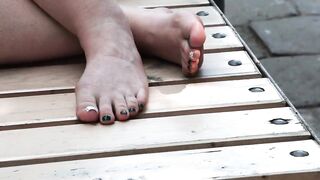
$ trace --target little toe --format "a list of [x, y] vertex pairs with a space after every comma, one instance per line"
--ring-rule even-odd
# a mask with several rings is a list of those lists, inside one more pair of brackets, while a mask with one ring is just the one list
[[126, 96], [125, 98], [127, 103], [128, 111], [130, 115], [130, 117], [133, 117], [137, 115], [139, 111], [138, 102], [136, 98], [137, 97], [131, 96]]
[[105, 98], [101, 98], [99, 103], [100, 111], [100, 120], [101, 124], [109, 125], [114, 123], [115, 119], [112, 109], [112, 106], [110, 100], [109, 100]]
[[140, 112], [143, 111], [146, 105], [148, 96], [148, 92], [147, 88], [142, 88], [138, 91], [137, 96], [136, 94], [139, 110]]
[[76, 90], [76, 114], [79, 120], [83, 122], [95, 122], [98, 120], [99, 112], [97, 107], [96, 100], [93, 94], [89, 90], [85, 90], [85, 88], [77, 87]]
[[115, 114], [118, 120], [121, 121], [125, 121], [129, 119], [129, 115], [130, 115], [128, 111], [128, 108], [124, 97], [122, 96], [120, 96], [116, 98], [113, 103], [114, 108], [115, 112]]

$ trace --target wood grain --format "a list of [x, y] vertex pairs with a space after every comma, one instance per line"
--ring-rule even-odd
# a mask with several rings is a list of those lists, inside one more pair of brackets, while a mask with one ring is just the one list
[[[158, 86], [149, 88], [150, 94], [149, 99], [149, 103], [140, 117], [153, 117], [210, 112], [263, 108], [284, 106], [285, 104], [283, 99], [272, 84], [268, 79], [252, 79], [248, 80], [243, 80], [215, 82], [162, 86]], [[75, 95], [72, 93], [60, 94], [33, 96], [9, 98], [0, 98], [0, 129], [5, 129], [9, 126], [47, 123], [64, 122], [74, 123], [76, 119], [75, 114]], [[260, 93], [248, 91], [253, 87], [262, 87], [265, 91]]]
[[147, 8], [154, 7], [181, 7], [192, 6], [209, 5], [209, 1], [205, 0], [160, 0], [162, 1], [156, 0], [117, 0], [117, 1], [120, 5], [133, 6], [143, 7]]
[[[154, 180], [173, 179], [185, 179], [189, 180], [200, 179], [228, 179], [235, 178], [250, 179], [295, 180], [305, 179], [312, 180], [318, 180], [320, 177], [320, 148], [318, 144], [311, 140], [289, 142], [227, 147], [181, 151], [165, 153], [159, 153], [105, 158], [54, 163], [4, 168], [0, 168], [0, 179], [8, 179], [12, 180], [25, 179], [41, 180], [44, 179], [86, 179], [90, 180], [95, 179], [102, 179], [106, 180], [117, 179], [150, 179]], [[289, 153], [296, 150], [303, 150], [308, 152], [310, 156], [302, 157], [293, 157]]]
[[[193, 78], [187, 78], [182, 75], [180, 67], [162, 60], [154, 58], [144, 58], [144, 66], [149, 80], [150, 86], [161, 85], [176, 84], [190, 82], [202, 82], [209, 81], [226, 80], [261, 77], [261, 75], [249, 56], [245, 51], [236, 51], [235, 52], [215, 53], [204, 54], [204, 62], [199, 74]], [[13, 68], [0, 70], [0, 91], [0, 97], [6, 97], [41, 94], [60, 93], [73, 92], [75, 84], [79, 80], [84, 69], [85, 64], [67, 64], [63, 65], [53, 65]], [[243, 64], [240, 66], [231, 66], [227, 64], [229, 60], [240, 60]]]
[[[191, 115], [158, 118], [143, 119], [124, 123], [117, 123], [111, 126], [95, 125], [74, 125], [6, 131], [0, 131], [0, 165], [16, 163], [16, 165], [24, 161], [31, 163], [40, 159], [48, 160], [60, 158], [61, 159], [82, 157], [102, 156], [108, 156], [149, 152], [155, 152], [191, 148], [233, 145], [294, 140], [308, 139], [310, 135], [303, 127], [293, 112], [288, 108], [255, 110]], [[270, 121], [278, 118], [287, 119], [289, 123], [285, 125], [274, 125]]]

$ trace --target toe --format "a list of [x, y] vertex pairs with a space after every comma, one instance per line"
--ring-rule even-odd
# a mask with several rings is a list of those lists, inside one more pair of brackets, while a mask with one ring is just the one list
[[139, 111], [138, 102], [136, 97], [134, 96], [128, 95], [130, 96], [126, 96], [126, 99], [125, 97], [127, 105], [130, 116], [131, 117], [133, 117], [137, 115]]
[[109, 125], [114, 123], [115, 119], [112, 108], [111, 101], [107, 98], [101, 98], [99, 102], [100, 114], [100, 120], [101, 124]]
[[196, 48], [200, 48], [202, 47], [204, 43], [206, 38], [204, 28], [200, 21], [199, 20], [195, 20], [193, 24], [190, 32], [189, 43], [191, 47]]
[[189, 41], [189, 45], [193, 48], [199, 50], [197, 51], [199, 56], [197, 56], [198, 61], [195, 73], [199, 70], [203, 63], [203, 46], [206, 38], [205, 33], [205, 31], [203, 25], [199, 19], [198, 19], [194, 21], [190, 33]]
[[147, 88], [142, 88], [138, 91], [137, 96], [136, 94], [139, 110], [140, 112], [144, 110], [145, 107], [147, 102], [148, 92]]
[[206, 38], [205, 33], [204, 27], [200, 19], [195, 15], [185, 12], [183, 13], [177, 13], [178, 19], [180, 20], [179, 22], [181, 23], [180, 26], [182, 29], [182, 34], [184, 38], [189, 40], [189, 43], [192, 48], [197, 48], [197, 49], [202, 47], [204, 43]]
[[200, 59], [202, 55], [201, 56], [201, 51], [196, 49], [191, 49], [187, 40], [184, 40], [181, 45], [182, 46], [181, 51], [181, 59], [182, 71], [184, 75], [188, 76], [192, 76], [196, 74], [198, 72], [199, 68]]
[[124, 97], [122, 96], [118, 96], [113, 102], [113, 104], [115, 112], [116, 118], [120, 121], [124, 121], [129, 119], [129, 114], [127, 105]]
[[79, 86], [77, 86], [76, 91], [76, 114], [79, 120], [85, 122], [96, 122], [98, 119], [99, 114], [96, 102], [96, 100], [93, 93], [88, 89], [90, 88], [86, 88]]

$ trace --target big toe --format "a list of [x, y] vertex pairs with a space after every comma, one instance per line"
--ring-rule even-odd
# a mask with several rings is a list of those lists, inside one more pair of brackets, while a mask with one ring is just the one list
[[91, 92], [85, 88], [81, 87], [82, 86], [77, 86], [76, 91], [76, 114], [78, 119], [83, 122], [96, 122], [98, 119], [99, 115], [99, 111], [97, 105], [96, 100], [92, 92]]
[[189, 43], [192, 48], [199, 48], [203, 47], [204, 42], [205, 42], [206, 37], [205, 35], [205, 31], [203, 26], [201, 22], [196, 17], [195, 19], [191, 26], [190, 34], [189, 39]]

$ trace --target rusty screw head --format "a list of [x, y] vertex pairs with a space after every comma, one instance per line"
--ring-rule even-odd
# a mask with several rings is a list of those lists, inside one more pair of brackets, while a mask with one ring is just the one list
[[196, 13], [196, 15], [201, 16], [208, 16], [210, 14], [208, 12], [204, 11], [200, 11]]

